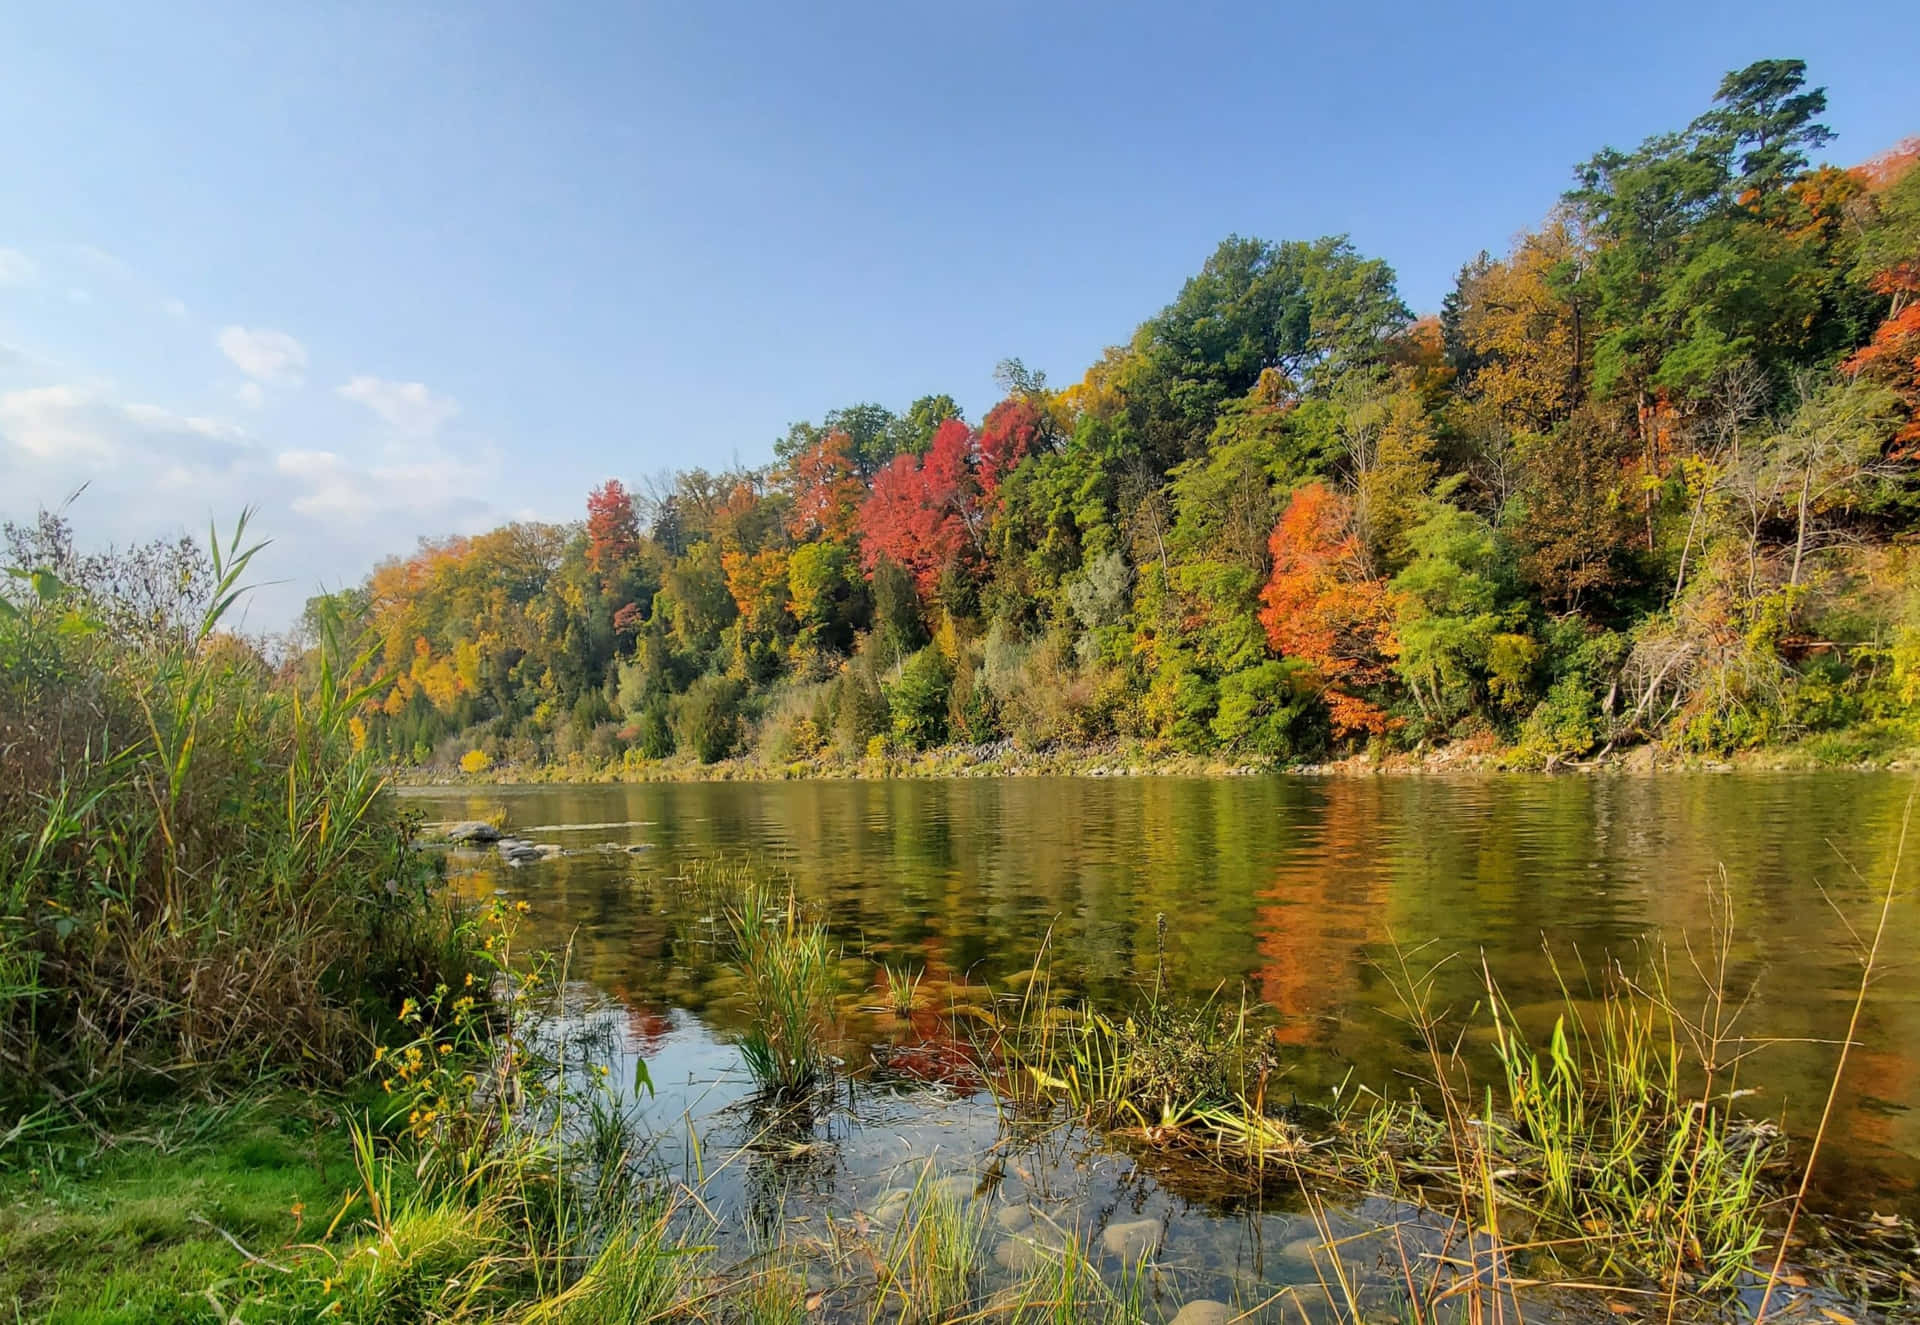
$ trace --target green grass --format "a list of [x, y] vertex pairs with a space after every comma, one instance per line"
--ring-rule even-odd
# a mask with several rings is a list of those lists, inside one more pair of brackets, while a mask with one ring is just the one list
[[223, 1105], [198, 1104], [150, 1114], [108, 1141], [71, 1131], [10, 1153], [8, 1169], [0, 1177], [0, 1301], [16, 1302], [23, 1318], [67, 1322], [206, 1321], [211, 1309], [207, 1292], [237, 1301], [276, 1273], [248, 1262], [218, 1231], [223, 1230], [255, 1256], [284, 1262], [306, 1256], [289, 1248], [320, 1237], [357, 1176], [342, 1113], [349, 1101], [320, 1102], [300, 1092], [256, 1095]]

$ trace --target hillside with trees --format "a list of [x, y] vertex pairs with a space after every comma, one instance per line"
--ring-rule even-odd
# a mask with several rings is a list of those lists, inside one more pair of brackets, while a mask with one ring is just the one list
[[996, 374], [1005, 396], [974, 423], [943, 394], [895, 410], [864, 402], [791, 427], [764, 466], [595, 488], [576, 525], [513, 524], [483, 535], [431, 541], [308, 611], [366, 633], [373, 698], [353, 723], [355, 739], [408, 765], [605, 767], [746, 758], [777, 767], [941, 746], [1124, 747], [1262, 762], [1449, 744], [1540, 766], [1646, 742], [1700, 754], [1800, 743], [1828, 759], [1885, 755], [1920, 739], [1920, 486], [1920, 139], [1852, 169], [1810, 163], [1831, 138], [1801, 62], [1774, 59], [1731, 74], [1692, 124], [1578, 164], [1572, 189], [1504, 254], [1472, 257], [1437, 316], [1414, 317], [1388, 264], [1338, 237], [1278, 242], [1229, 236], [1168, 304], [1065, 388], [1009, 359]]

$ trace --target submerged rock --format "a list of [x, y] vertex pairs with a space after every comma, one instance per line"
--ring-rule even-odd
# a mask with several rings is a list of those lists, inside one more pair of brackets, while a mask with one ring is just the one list
[[954, 1174], [937, 1180], [930, 1185], [929, 1192], [931, 1196], [942, 1198], [958, 1203], [963, 1203], [970, 1200], [974, 1197], [977, 1185], [975, 1178], [968, 1174]]
[[883, 1193], [876, 1199], [868, 1213], [869, 1218], [876, 1224], [889, 1225], [898, 1221], [904, 1212], [911, 1198], [912, 1192], [906, 1188], [895, 1188]]
[[1228, 1305], [1212, 1299], [1197, 1299], [1183, 1305], [1172, 1318], [1170, 1325], [1224, 1325], [1236, 1315]]
[[997, 1226], [1003, 1231], [1011, 1233], [1025, 1229], [1033, 1223], [1033, 1214], [1030, 1208], [1023, 1204], [1011, 1204], [1002, 1207], [995, 1212], [994, 1219]]
[[1133, 1261], [1153, 1251], [1160, 1242], [1160, 1223], [1155, 1218], [1109, 1224], [1102, 1234], [1102, 1245], [1109, 1253], [1126, 1261]]
[[455, 844], [478, 843], [491, 843], [499, 841], [503, 835], [499, 828], [485, 821], [464, 821], [448, 826], [441, 835], [446, 842]]
[[640, 854], [654, 849], [654, 844], [648, 843], [637, 843], [625, 846], [624, 850], [629, 854]]
[[993, 1255], [996, 1264], [1011, 1273], [1019, 1274], [1027, 1272], [1040, 1263], [1042, 1255], [1041, 1247], [1026, 1238], [1015, 1237], [1003, 1240], [995, 1247]]

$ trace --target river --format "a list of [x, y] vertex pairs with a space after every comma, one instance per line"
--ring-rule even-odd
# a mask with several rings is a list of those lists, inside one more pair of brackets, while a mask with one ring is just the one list
[[[478, 852], [453, 857], [459, 887], [529, 901], [538, 942], [572, 946], [571, 974], [600, 995], [627, 1052], [645, 1057], [660, 1091], [658, 1116], [721, 1117], [748, 1095], [727, 1041], [740, 1024], [718, 965], [689, 945], [669, 880], [695, 862], [723, 855], [775, 864], [869, 962], [850, 976], [883, 987], [881, 962], [925, 971], [930, 990], [1003, 986], [1049, 942], [1056, 981], [1110, 1001], [1160, 981], [1179, 992], [1259, 1000], [1293, 1058], [1287, 1087], [1305, 1099], [1359, 1086], [1403, 1093], [1424, 1066], [1387, 974], [1402, 957], [1436, 972], [1437, 1002], [1465, 1013], [1494, 978], [1525, 1029], [1544, 1035], [1561, 1005], [1561, 980], [1580, 990], [1611, 961], [1645, 977], [1660, 963], [1680, 998], [1698, 1000], [1694, 964], [1711, 962], [1716, 889], [1732, 919], [1726, 983], [1740, 1036], [1772, 1042], [1741, 1067], [1748, 1111], [1801, 1126], [1817, 1116], [1860, 974], [1858, 931], [1869, 931], [1895, 853], [1912, 778], [1889, 774], [1671, 774], [1642, 777], [1045, 778], [429, 788], [403, 792], [429, 820], [462, 819], [504, 807], [514, 833], [568, 848], [562, 857], [514, 868]], [[1919, 932], [1909, 889], [1895, 905], [1888, 962], [1875, 983], [1820, 1170], [1819, 1196], [1830, 1204], [1914, 1213], [1920, 1201], [1920, 968], [1911, 959]], [[834, 1161], [804, 1175], [784, 1174], [776, 1206], [842, 1187], [850, 1205], [875, 1169], [993, 1143], [993, 1110], [952, 1092], [891, 1092], [852, 1110], [833, 1133]], [[1096, 1182], [1077, 1198], [1195, 1221], [1241, 1221], [1193, 1263], [1202, 1284], [1273, 1273], [1257, 1244], [1286, 1237], [1199, 1193], [1172, 1193], [1117, 1159], [1125, 1175]]]

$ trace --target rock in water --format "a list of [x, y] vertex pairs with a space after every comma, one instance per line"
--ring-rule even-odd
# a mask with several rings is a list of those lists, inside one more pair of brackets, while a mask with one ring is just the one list
[[997, 1210], [994, 1217], [997, 1225], [1003, 1232], [1016, 1232], [1026, 1228], [1034, 1222], [1031, 1209], [1023, 1204], [1009, 1204]]
[[1184, 1304], [1174, 1316], [1170, 1325], [1225, 1325], [1235, 1314], [1228, 1305], [1211, 1299], [1199, 1299]]
[[1102, 1232], [1102, 1245], [1108, 1252], [1124, 1261], [1132, 1262], [1155, 1250], [1160, 1240], [1160, 1223], [1153, 1218], [1134, 1221], [1111, 1224]]
[[1037, 1245], [1023, 1238], [1015, 1237], [1004, 1240], [996, 1246], [993, 1254], [995, 1262], [1002, 1268], [1014, 1274], [1021, 1274], [1030, 1270], [1040, 1263], [1041, 1251]]
[[518, 864], [540, 859], [543, 855], [542, 851], [532, 843], [521, 839], [511, 838], [501, 838], [496, 844], [496, 850], [509, 864]]
[[497, 842], [502, 836], [501, 831], [493, 825], [484, 821], [464, 821], [452, 825], [446, 829], [443, 835], [447, 842], [456, 844]]
[[966, 1174], [953, 1174], [935, 1181], [929, 1189], [932, 1196], [958, 1203], [964, 1203], [973, 1199], [978, 1184], [973, 1176]]

